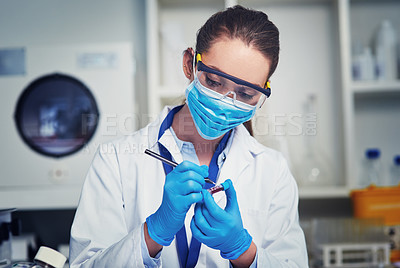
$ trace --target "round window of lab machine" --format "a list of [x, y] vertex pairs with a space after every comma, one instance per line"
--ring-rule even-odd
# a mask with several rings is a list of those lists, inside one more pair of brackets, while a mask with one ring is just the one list
[[17, 128], [23, 140], [30, 148], [39, 153], [47, 156], [58, 157], [66, 156], [75, 153], [84, 147], [90, 140], [93, 136], [97, 127], [99, 116], [98, 108], [93, 95], [85, 84], [73, 77], [63, 74], [56, 73], [43, 76], [30, 83], [21, 95], [17, 103], [15, 114], [15, 119]]

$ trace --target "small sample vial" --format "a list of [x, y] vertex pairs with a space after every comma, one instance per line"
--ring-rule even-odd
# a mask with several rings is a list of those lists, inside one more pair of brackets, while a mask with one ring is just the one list
[[376, 148], [371, 148], [373, 149], [367, 149], [365, 153], [365, 157], [362, 169], [360, 180], [360, 186], [364, 187], [368, 186], [372, 184], [377, 185], [382, 185], [382, 179], [383, 181], [382, 174], [382, 166], [380, 160], [380, 150]]
[[226, 181], [221, 184], [215, 186], [208, 189], [206, 190], [212, 195], [221, 191], [225, 191], [226, 190], [229, 188], [229, 183]]
[[224, 190], [224, 187], [221, 185], [217, 185], [213, 187], [212, 187], [208, 189], [207, 189], [210, 193], [212, 195], [216, 193]]
[[17, 268], [63, 268], [64, 265], [66, 261], [66, 257], [60, 253], [59, 252], [47, 247], [41, 246], [38, 251], [34, 259], [34, 262], [20, 262], [13, 265], [12, 267]]
[[400, 185], [400, 155], [395, 155], [393, 161], [393, 165], [391, 168], [391, 185], [396, 186], [396, 185]]

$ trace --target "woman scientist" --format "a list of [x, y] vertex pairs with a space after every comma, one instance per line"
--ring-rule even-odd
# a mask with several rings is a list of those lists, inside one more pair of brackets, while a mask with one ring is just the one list
[[[279, 51], [279, 31], [265, 13], [236, 6], [211, 16], [197, 33], [196, 50], [186, 49], [183, 58], [183, 72], [191, 82], [186, 89], [186, 104], [164, 109], [156, 121], [132, 135], [110, 143], [98, 151], [87, 174], [71, 231], [70, 252], [70, 263], [71, 267], [226, 267], [308, 267], [304, 236], [298, 221], [298, 196], [296, 184], [281, 154], [259, 144], [249, 133], [243, 124], [251, 119], [270, 93], [268, 80], [276, 69]], [[143, 153], [146, 147], [180, 164], [173, 168]], [[218, 183], [224, 182], [227, 189], [212, 196], [206, 189], [213, 185], [204, 181], [207, 177]]]

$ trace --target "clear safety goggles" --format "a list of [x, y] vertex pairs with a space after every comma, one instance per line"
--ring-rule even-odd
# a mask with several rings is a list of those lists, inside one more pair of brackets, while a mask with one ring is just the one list
[[232, 98], [235, 105], [241, 107], [240, 103], [243, 103], [247, 105], [260, 107], [264, 103], [265, 99], [269, 97], [271, 93], [271, 90], [269, 84], [269, 80], [266, 84], [264, 88], [243, 80], [206, 66], [201, 60], [201, 56], [199, 53], [196, 55], [197, 67], [197, 71], [196, 75], [201, 85], [226, 97]]

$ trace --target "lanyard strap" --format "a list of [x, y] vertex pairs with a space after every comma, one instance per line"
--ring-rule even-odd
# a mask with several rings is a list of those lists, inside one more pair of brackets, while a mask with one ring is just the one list
[[[193, 236], [190, 245], [190, 250], [188, 247], [186, 232], [184, 225], [176, 234], [176, 241], [178, 252], [179, 261], [182, 268], [193, 268], [197, 263], [200, 251], [201, 243], [197, 240]], [[218, 157], [225, 147], [230, 135], [230, 130], [222, 139], [217, 147], [215, 152], [211, 160], [209, 168], [209, 177], [212, 181], [216, 182], [219, 170], [218, 163]], [[183, 105], [174, 108], [170, 111], [162, 123], [159, 130], [158, 141], [164, 133], [172, 124], [174, 116], [183, 106]], [[160, 143], [159, 144], [160, 155], [172, 161], [172, 156], [168, 150]], [[164, 171], [166, 175], [171, 172], [173, 168], [167, 164], [163, 163]], [[214, 186], [207, 182], [203, 188], [207, 189]]]

